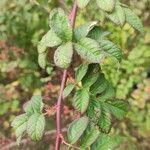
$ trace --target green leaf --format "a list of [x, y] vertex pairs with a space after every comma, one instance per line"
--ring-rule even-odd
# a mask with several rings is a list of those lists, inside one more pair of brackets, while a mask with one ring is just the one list
[[77, 110], [83, 114], [86, 110], [88, 106], [89, 102], [89, 91], [86, 89], [85, 88], [78, 90], [75, 94], [75, 95], [73, 99], [73, 105]]
[[49, 30], [42, 38], [38, 45], [38, 53], [42, 53], [45, 52], [47, 47], [54, 47], [60, 45], [62, 42], [60, 38], [58, 37], [57, 36], [54, 32], [53, 30]]
[[123, 119], [125, 116], [128, 110], [128, 106], [130, 106], [127, 104], [129, 103], [123, 100], [114, 100], [116, 101], [112, 101], [111, 103], [108, 103], [108, 106], [113, 115], [118, 119]]
[[27, 126], [27, 122], [24, 122], [20, 127], [16, 129], [15, 134], [16, 132], [17, 144], [19, 145], [21, 142], [21, 140], [26, 131]]
[[95, 96], [91, 95], [90, 98], [90, 100], [88, 108], [86, 112], [87, 115], [93, 123], [97, 124], [98, 121], [100, 117], [100, 104], [98, 100], [97, 100]]
[[99, 64], [90, 64], [87, 72], [85, 76], [83, 77], [82, 82], [84, 88], [87, 87], [88, 88], [95, 83], [99, 76], [100, 72], [100, 68]]
[[107, 107], [108, 106], [103, 103], [100, 103], [100, 107], [101, 113], [98, 123], [99, 128], [100, 128], [103, 133], [109, 133], [111, 128], [111, 116], [109, 110], [109, 108]]
[[97, 0], [97, 3], [99, 7], [103, 10], [108, 12], [112, 12], [115, 7], [115, 0]]
[[89, 32], [88, 37], [93, 39], [97, 41], [97, 42], [101, 42], [100, 41], [105, 39], [110, 33], [111, 32], [105, 31], [101, 28], [97, 26], [96, 26]]
[[28, 116], [25, 114], [21, 114], [23, 115], [20, 115], [16, 117], [15, 118], [12, 122], [11, 125], [14, 129], [17, 129], [18, 128], [28, 120]]
[[79, 42], [75, 44], [75, 49], [77, 52], [81, 57], [82, 58], [92, 63], [100, 63], [100, 62], [103, 58], [103, 56], [101, 54], [101, 50], [99, 46], [98, 42], [95, 41], [95, 40], [88, 38], [82, 38], [84, 39], [80, 39], [80, 41], [77, 41]]
[[46, 61], [47, 53], [45, 51], [44, 53], [40, 53], [38, 56], [38, 60], [39, 66], [43, 69], [45, 69], [46, 65]]
[[84, 133], [81, 140], [81, 147], [84, 148], [88, 147], [93, 143], [94, 143], [99, 136], [100, 133], [98, 129], [97, 129], [93, 126], [91, 126], [87, 128]]
[[101, 73], [97, 80], [91, 87], [90, 90], [91, 88], [90, 92], [91, 90], [91, 93], [95, 94], [99, 94], [105, 91], [107, 87], [108, 83], [104, 76], [105, 75]]
[[17, 143], [19, 144], [24, 133], [25, 133], [27, 125], [28, 117], [26, 114], [21, 114], [23, 115], [20, 115], [16, 117], [15, 118], [11, 124], [11, 125], [15, 130], [17, 139]]
[[55, 52], [54, 57], [54, 61], [56, 65], [57, 66], [61, 68], [67, 68], [69, 67], [72, 60], [73, 50], [72, 44], [73, 43], [69, 42], [64, 44], [60, 46], [59, 46]]
[[116, 137], [105, 134], [101, 134], [98, 139], [97, 139], [95, 143], [94, 142], [91, 148], [91, 150], [112, 150], [116, 148], [121, 142], [121, 138], [118, 136], [116, 136]]
[[86, 37], [88, 34], [94, 27], [97, 23], [96, 21], [92, 21], [94, 22], [89, 22], [83, 25], [81, 25], [81, 26], [76, 28], [74, 32], [74, 36], [76, 40], [80, 40], [82, 38]]
[[52, 75], [53, 69], [53, 67], [52, 66], [48, 66], [46, 69], [46, 71], [48, 75]]
[[124, 9], [120, 6], [120, 2], [117, 1], [115, 6], [115, 10], [110, 14], [105, 15], [113, 22], [118, 25], [123, 26], [125, 22], [125, 17], [126, 19]]
[[144, 29], [141, 21], [137, 15], [130, 9], [128, 8], [124, 8], [125, 13], [126, 17], [126, 22], [130, 25], [137, 30], [142, 33], [144, 33]]
[[83, 8], [87, 6], [87, 4], [91, 1], [89, 0], [77, 0], [77, 3], [78, 7]]
[[71, 144], [73, 144], [77, 142], [77, 141], [81, 136], [87, 127], [88, 123], [89, 123], [89, 119], [86, 117], [82, 117], [79, 119], [77, 119], [70, 124], [67, 132], [68, 139]]
[[58, 37], [62, 39], [63, 41], [68, 42], [66, 41], [71, 41], [72, 39], [72, 28], [69, 21], [68, 17], [64, 12], [62, 9], [58, 8], [59, 9], [55, 9], [51, 11], [50, 15], [50, 19], [49, 24], [51, 29], [56, 33]]
[[37, 141], [41, 139], [43, 135], [45, 126], [45, 118], [43, 114], [39, 113], [34, 113], [36, 114], [31, 115], [28, 121], [27, 126], [27, 131], [28, 135], [32, 138], [30, 139]]
[[122, 57], [123, 57], [122, 52], [122, 50], [115, 44], [110, 41], [106, 40], [101, 40], [100, 45], [101, 49], [103, 49], [105, 53], [104, 55], [116, 58], [118, 61], [121, 61]]
[[107, 82], [107, 88], [105, 90], [98, 98], [100, 101], [105, 101], [109, 99], [111, 99], [115, 97], [115, 92], [114, 88], [111, 83]]
[[63, 97], [65, 98], [71, 93], [75, 86], [73, 83], [69, 83], [65, 88], [63, 92]]
[[44, 105], [42, 101], [42, 99], [41, 95], [33, 95], [30, 101], [27, 102], [24, 106], [24, 110], [28, 115], [32, 115], [34, 113], [41, 113], [43, 109]]
[[78, 68], [75, 74], [75, 78], [77, 82], [80, 82], [87, 72], [88, 68], [88, 64], [81, 64]]
[[37, 48], [39, 55], [41, 53], [45, 53], [47, 49], [47, 48], [46, 44], [42, 41], [41, 43], [41, 40], [38, 44]]

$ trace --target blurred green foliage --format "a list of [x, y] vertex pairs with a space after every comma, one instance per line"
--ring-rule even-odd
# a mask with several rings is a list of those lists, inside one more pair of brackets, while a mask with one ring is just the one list
[[[67, 12], [71, 8], [72, 0], [65, 0], [64, 2], [57, 0], [36, 0], [38, 1], [30, 0], [0, 0], [0, 75], [0, 117], [1, 115], [0, 123], [2, 127], [0, 130], [0, 136], [11, 139], [15, 135], [13, 135], [10, 127], [10, 123], [16, 114], [19, 114], [22, 110], [22, 106], [25, 101], [29, 100], [33, 92], [37, 92], [42, 91], [46, 95], [45, 89], [44, 85], [48, 83], [53, 75], [56, 74], [56, 70], [49, 66], [46, 72], [40, 69], [37, 60], [37, 49], [36, 47], [38, 42], [48, 29], [48, 18], [49, 12], [53, 7], [62, 6]], [[96, 20], [100, 18], [100, 23], [104, 28], [112, 33], [109, 37], [111, 39], [123, 49], [125, 58], [119, 65], [116, 60], [108, 59], [103, 63], [103, 71], [116, 88], [117, 97], [123, 99], [130, 101], [130, 110], [125, 120], [120, 123], [115, 122], [114, 128], [111, 133], [116, 133], [123, 138], [122, 143], [118, 148], [120, 150], [146, 150], [150, 149], [149, 141], [150, 143], [150, 27], [149, 29], [150, 21], [150, 16], [149, 12], [150, 8], [150, 0], [144, 0], [140, 1], [136, 0], [123, 0], [124, 3], [128, 3], [138, 15], [142, 18], [145, 29], [145, 36], [138, 35], [127, 23], [122, 29], [109, 22], [104, 18], [102, 13], [94, 9], [94, 5], [91, 5], [86, 9], [81, 10], [78, 14], [77, 19], [77, 25], [82, 24], [88, 20]], [[55, 90], [50, 94], [57, 93], [57, 80]]]

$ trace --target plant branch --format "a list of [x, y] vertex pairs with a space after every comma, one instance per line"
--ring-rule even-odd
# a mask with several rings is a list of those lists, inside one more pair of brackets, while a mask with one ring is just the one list
[[[67, 78], [67, 70], [64, 70], [63, 74], [63, 78], [62, 78], [60, 90], [59, 95], [57, 102], [57, 107], [56, 118], [56, 122], [57, 130], [56, 139], [55, 150], [60, 150], [61, 138], [60, 139], [61, 131], [61, 111], [62, 105], [63, 91], [65, 87], [65, 85]], [[77, 7], [76, 0], [74, 2], [73, 8], [70, 14], [69, 18], [71, 26], [74, 28], [76, 16], [77, 11]]]
[[56, 141], [55, 150], [59, 150], [60, 148], [60, 146], [61, 140], [59, 136], [61, 133], [61, 114], [62, 100], [63, 91], [64, 89], [67, 77], [67, 70], [64, 70], [63, 74], [63, 78], [62, 79], [60, 91], [59, 96], [57, 101], [57, 105], [56, 120], [57, 132], [56, 137]]

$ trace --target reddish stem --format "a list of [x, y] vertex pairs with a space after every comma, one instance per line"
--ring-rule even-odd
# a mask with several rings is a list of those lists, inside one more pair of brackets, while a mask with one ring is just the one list
[[[61, 111], [62, 105], [63, 91], [65, 87], [65, 85], [67, 78], [67, 70], [64, 70], [63, 74], [63, 78], [62, 78], [60, 90], [59, 95], [57, 102], [57, 106], [56, 119], [57, 132], [56, 139], [55, 150], [60, 150], [61, 139], [60, 134], [61, 136]], [[74, 28], [75, 22], [77, 11], [77, 5], [76, 0], [75, 0], [72, 11], [71, 12], [69, 17], [71, 26]]]
[[74, 28], [76, 16], [77, 15], [77, 11], [78, 7], [77, 9], [77, 4], [76, 0], [74, 2], [74, 4], [72, 10], [69, 16], [70, 23], [72, 26]]
[[59, 96], [57, 102], [57, 106], [56, 119], [57, 133], [56, 141], [55, 150], [60, 150], [61, 138], [60, 139], [61, 129], [61, 114], [62, 100], [62, 96], [66, 81], [67, 77], [67, 70], [64, 70], [63, 74], [63, 78], [62, 78], [60, 91]]

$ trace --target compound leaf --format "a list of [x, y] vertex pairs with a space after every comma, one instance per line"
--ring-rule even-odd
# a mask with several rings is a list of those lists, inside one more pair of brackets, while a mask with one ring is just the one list
[[57, 66], [61, 68], [67, 68], [69, 67], [72, 60], [73, 50], [72, 44], [73, 43], [69, 42], [64, 44], [60, 46], [59, 46], [55, 52], [54, 57], [54, 61], [56, 65]]
[[79, 119], [77, 119], [70, 124], [67, 132], [69, 142], [72, 144], [74, 144], [76, 141], [77, 143], [77, 141], [81, 136], [87, 127], [88, 123], [89, 123], [89, 119], [86, 117], [82, 117]]

